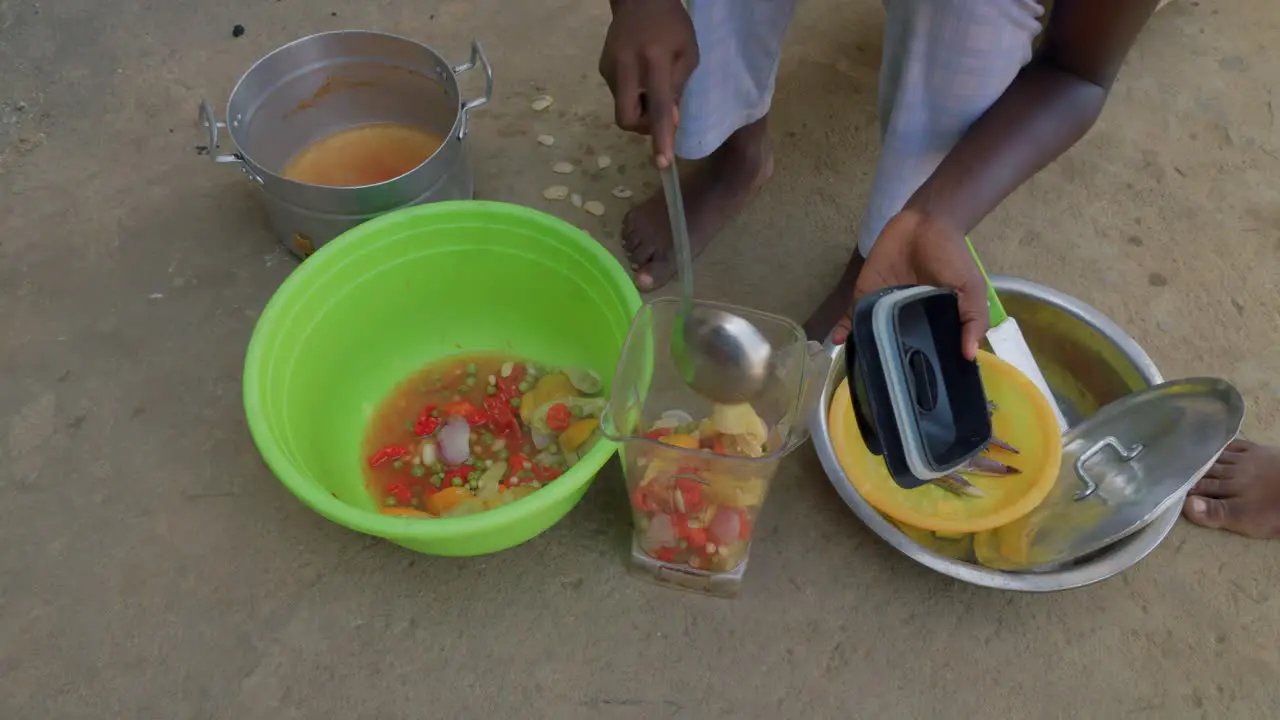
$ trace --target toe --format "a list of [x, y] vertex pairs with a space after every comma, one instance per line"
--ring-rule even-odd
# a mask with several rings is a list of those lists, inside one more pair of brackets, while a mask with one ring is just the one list
[[633, 269], [638, 270], [644, 270], [654, 259], [655, 253], [652, 247], [646, 244], [642, 244], [627, 251], [628, 256], [631, 261]]
[[643, 267], [637, 277], [637, 283], [642, 290], [649, 291], [655, 290], [669, 283], [675, 276], [674, 266], [670, 259], [661, 255], [656, 255], [647, 266]]
[[1235, 454], [1239, 454], [1247, 452], [1255, 447], [1254, 444], [1241, 438], [1236, 438], [1230, 442], [1226, 449], [1226, 452]]
[[1211, 498], [1218, 498], [1233, 497], [1239, 494], [1241, 489], [1239, 481], [1231, 478], [1224, 478], [1214, 477], [1207, 474], [1191, 489], [1191, 494]]
[[832, 331], [831, 340], [833, 344], [840, 345], [845, 343], [851, 330], [852, 321], [849, 316], [842, 316]]
[[1227, 464], [1215, 463], [1206, 473], [1204, 477], [1208, 479], [1227, 480], [1236, 477], [1237, 466], [1233, 464]]
[[1256, 538], [1271, 538], [1280, 534], [1280, 525], [1270, 524], [1264, 521], [1255, 508], [1243, 498], [1237, 497], [1222, 499], [1207, 498], [1191, 494], [1184, 503], [1183, 514], [1192, 523], [1211, 529], [1224, 529], [1244, 536]]
[[1188, 497], [1184, 504], [1183, 513], [1186, 518], [1193, 523], [1204, 527], [1216, 529], [1225, 527], [1228, 521], [1229, 513], [1227, 501], [1219, 499], [1208, 498], [1197, 495], [1193, 495]]

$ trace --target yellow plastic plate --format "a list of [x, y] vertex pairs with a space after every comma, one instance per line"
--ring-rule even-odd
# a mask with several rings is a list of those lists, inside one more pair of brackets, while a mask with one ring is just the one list
[[1061, 437], [1053, 410], [1031, 381], [1017, 369], [989, 353], [980, 350], [978, 360], [986, 394], [999, 408], [992, 418], [995, 435], [1022, 451], [1015, 455], [993, 447], [988, 454], [992, 458], [1022, 469], [1021, 474], [997, 478], [964, 473], [965, 478], [987, 495], [981, 498], [961, 497], [932, 485], [907, 490], [896, 485], [880, 457], [869, 453], [854, 418], [847, 378], [837, 389], [831, 401], [828, 422], [835, 453], [853, 487], [873, 507], [895, 521], [923, 530], [952, 534], [976, 533], [1003, 526], [1028, 514], [1042, 502], [1055, 485], [1061, 460]]

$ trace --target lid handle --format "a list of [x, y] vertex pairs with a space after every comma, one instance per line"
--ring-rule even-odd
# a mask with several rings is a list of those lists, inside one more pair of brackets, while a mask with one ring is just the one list
[[1107, 448], [1113, 449], [1123, 462], [1130, 462], [1139, 456], [1144, 450], [1143, 444], [1135, 443], [1127, 449], [1113, 436], [1107, 436], [1079, 455], [1074, 464], [1074, 470], [1077, 477], [1085, 488], [1074, 495], [1074, 501], [1081, 501], [1093, 495], [1098, 490], [1098, 484], [1090, 478], [1084, 467], [1090, 460]]

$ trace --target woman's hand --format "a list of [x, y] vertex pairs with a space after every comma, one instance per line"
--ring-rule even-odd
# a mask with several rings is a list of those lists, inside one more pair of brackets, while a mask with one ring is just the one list
[[[979, 345], [988, 329], [989, 315], [985, 281], [969, 251], [963, 233], [934, 218], [909, 208], [895, 216], [884, 228], [867, 258], [854, 289], [855, 302], [864, 295], [893, 285], [929, 285], [954, 289], [958, 295], [960, 317], [962, 324], [962, 352], [967, 359], [975, 359]], [[847, 328], [842, 323], [833, 339], [841, 343], [847, 335]]]
[[652, 136], [656, 165], [665, 167], [673, 160], [676, 117], [672, 109], [677, 107], [685, 86], [699, 60], [698, 47], [692, 22], [681, 0], [613, 0], [613, 17], [600, 58], [599, 68], [614, 97], [616, 122], [622, 129]]

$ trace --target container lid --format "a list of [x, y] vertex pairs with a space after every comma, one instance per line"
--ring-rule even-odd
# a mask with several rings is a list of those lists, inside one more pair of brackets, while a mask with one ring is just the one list
[[855, 308], [853, 328], [846, 343], [846, 361], [853, 384], [853, 401], [858, 426], [871, 453], [882, 456], [892, 478], [902, 488], [913, 488], [951, 473], [983, 450], [992, 436], [987, 400], [977, 364], [962, 357], [958, 303], [952, 291], [927, 286], [892, 287], [862, 298]]
[[1177, 501], [1199, 480], [1239, 431], [1244, 417], [1244, 402], [1238, 390], [1227, 381], [1211, 378], [1193, 378], [1163, 383], [1112, 402], [1065, 435], [1060, 471], [1054, 488], [1040, 506], [1023, 518], [975, 537], [975, 552], [980, 563], [996, 569], [1018, 571], [1048, 570], [1071, 563], [1116, 542], [1141, 529]]

